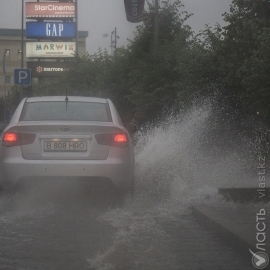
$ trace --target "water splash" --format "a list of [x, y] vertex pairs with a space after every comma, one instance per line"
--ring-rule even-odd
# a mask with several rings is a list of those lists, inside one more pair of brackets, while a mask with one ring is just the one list
[[[161, 199], [178, 200], [181, 196], [184, 202], [191, 197], [197, 197], [201, 194], [209, 192], [212, 193], [219, 188], [224, 187], [246, 187], [254, 185], [254, 180], [249, 173], [250, 162], [253, 157], [248, 157], [253, 150], [254, 147], [248, 139], [239, 130], [232, 132], [227, 124], [224, 128], [224, 123], [218, 119], [215, 110], [213, 103], [207, 101], [194, 107], [187, 112], [176, 115], [172, 115], [163, 120], [159, 125], [152, 128], [147, 127], [146, 132], [142, 133], [137, 145], [136, 152], [136, 177], [137, 193], [149, 197], [155, 197], [159, 200]], [[227, 137], [223, 135], [228, 132], [233, 137]]]
[[[111, 210], [101, 217], [103, 221], [107, 222], [117, 229], [113, 245], [105, 252], [97, 254], [95, 258], [89, 260], [92, 269], [106, 270], [113, 269], [179, 269], [179, 263], [183, 263], [183, 256], [186, 266], [182, 269], [194, 269], [189, 262], [190, 258], [188, 252], [182, 250], [181, 260], [172, 252], [173, 234], [168, 233], [168, 224], [179, 225], [181, 230], [195, 225], [189, 208], [193, 205], [207, 203], [216, 205], [226, 203], [222, 196], [218, 194], [218, 187], [232, 187], [250, 185], [252, 179], [246, 168], [250, 166], [249, 159], [244, 158], [252, 151], [250, 141], [241, 134], [235, 131], [233, 139], [223, 135], [224, 123], [218, 123], [217, 115], [214, 113], [215, 107], [212, 102], [207, 101], [203, 104], [196, 105], [187, 112], [178, 114], [171, 114], [167, 116], [156, 125], [144, 127], [137, 136], [136, 155], [136, 178], [135, 197], [134, 201], [127, 201], [123, 208]], [[231, 268], [224, 264], [225, 269]], [[196, 232], [201, 230], [196, 226]], [[215, 249], [222, 250], [220, 246]], [[183, 236], [182, 241], [187, 241]], [[208, 266], [213, 269], [213, 264]], [[203, 261], [205, 258], [197, 258]]]

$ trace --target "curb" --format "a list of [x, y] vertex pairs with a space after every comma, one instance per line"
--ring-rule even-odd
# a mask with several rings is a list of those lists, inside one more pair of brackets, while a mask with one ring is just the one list
[[[222, 242], [226, 244], [237, 248], [242, 254], [252, 258], [249, 249], [256, 251], [256, 225], [254, 220], [254, 225], [252, 228], [250, 223], [248, 227], [247, 217], [244, 220], [243, 215], [236, 216], [238, 213], [230, 213], [230, 210], [224, 211], [207, 206], [204, 205], [200, 206], [192, 206], [192, 212], [195, 217], [199, 222], [209, 230], [213, 231], [222, 241]], [[255, 219], [255, 213], [254, 216]]]

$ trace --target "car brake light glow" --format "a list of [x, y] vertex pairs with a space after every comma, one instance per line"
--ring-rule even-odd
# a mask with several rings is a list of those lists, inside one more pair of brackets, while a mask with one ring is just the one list
[[123, 133], [116, 133], [114, 134], [99, 134], [95, 135], [95, 137], [97, 141], [98, 144], [112, 146], [120, 147], [124, 147], [128, 145], [128, 138], [127, 134]]
[[119, 143], [123, 143], [127, 142], [127, 135], [123, 133], [124, 134], [115, 134], [113, 138], [114, 140], [114, 142]]
[[13, 132], [6, 132], [3, 136], [2, 145], [5, 146], [9, 147], [12, 146], [24, 145], [31, 144], [33, 143], [36, 137], [36, 135], [34, 134], [23, 133]]
[[4, 134], [3, 142], [12, 143], [16, 143], [14, 142], [18, 141], [18, 133], [10, 132], [8, 132]]

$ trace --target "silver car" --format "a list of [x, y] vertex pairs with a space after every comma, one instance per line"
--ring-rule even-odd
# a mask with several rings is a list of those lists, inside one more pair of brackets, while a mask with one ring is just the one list
[[2, 181], [11, 181], [16, 183], [26, 179], [37, 181], [48, 178], [60, 177], [65, 179], [74, 178], [81, 178], [113, 184], [118, 190], [132, 192], [134, 187], [134, 153], [130, 135], [128, 131], [124, 126], [113, 103], [109, 99], [85, 97], [65, 96], [49, 96], [45, 97], [33, 97], [23, 99], [15, 111], [9, 124], [5, 129], [2, 135], [0, 150], [0, 163], [2, 175]]

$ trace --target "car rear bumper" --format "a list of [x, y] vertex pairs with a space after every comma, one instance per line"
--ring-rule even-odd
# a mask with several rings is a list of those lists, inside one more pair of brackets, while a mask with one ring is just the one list
[[30, 160], [18, 159], [14, 159], [8, 159], [1, 163], [2, 178], [6, 181], [11, 181], [17, 183], [21, 180], [26, 179], [34, 179], [35, 181], [39, 181], [39, 179], [45, 178], [62, 177], [60, 178], [68, 177], [66, 178], [78, 177], [89, 178], [89, 180], [94, 177], [99, 178], [107, 178], [114, 184], [116, 188], [123, 189], [132, 189], [134, 184], [134, 168], [132, 163], [124, 163], [120, 160], [92, 160], [88, 161], [78, 160]]

